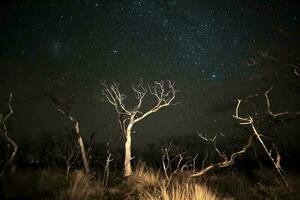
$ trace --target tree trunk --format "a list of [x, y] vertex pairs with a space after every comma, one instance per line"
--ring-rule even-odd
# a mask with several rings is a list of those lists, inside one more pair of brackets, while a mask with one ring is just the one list
[[127, 177], [131, 175], [132, 174], [131, 159], [132, 159], [131, 154], [131, 132], [132, 124], [129, 124], [126, 131], [126, 135], [125, 150], [124, 167], [124, 177]]
[[14, 158], [17, 152], [18, 146], [17, 145], [11, 138], [7, 137], [7, 139], [12, 147], [13, 147], [13, 151], [11, 155], [10, 156], [8, 163], [9, 165], [13, 162], [12, 161]]
[[85, 148], [80, 132], [79, 128], [79, 124], [76, 120], [75, 123], [75, 130], [78, 138], [77, 141], [79, 145], [82, 157], [82, 159], [84, 166], [85, 172], [87, 175], [90, 171], [89, 164], [87, 157], [87, 154]]
[[81, 136], [79, 136], [78, 139], [78, 145], [79, 143], [81, 153], [84, 166], [85, 172], [87, 174], [90, 172], [89, 165], [86, 152], [83, 141]]

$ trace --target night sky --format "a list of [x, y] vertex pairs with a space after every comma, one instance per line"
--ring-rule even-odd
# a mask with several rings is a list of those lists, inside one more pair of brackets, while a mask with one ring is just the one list
[[[271, 86], [275, 87], [272, 91], [272, 101], [277, 111], [300, 110], [299, 95], [299, 80], [295, 75], [291, 66], [299, 64], [300, 4], [295, 1], [221, 1], [214, 0], [195, 1], [173, 0], [160, 1], [156, 0], [104, 1], [89, 0], [57, 1], [1, 1], [0, 18], [0, 102], [1, 112], [7, 111], [7, 100], [11, 91], [14, 95], [13, 106], [15, 112], [10, 123], [10, 136], [15, 137], [39, 137], [47, 132], [58, 131], [71, 127], [69, 121], [46, 100], [45, 93], [55, 94], [62, 99], [72, 100], [71, 112], [81, 123], [82, 133], [86, 136], [95, 131], [99, 141], [112, 140], [118, 137], [119, 130], [113, 107], [104, 101], [101, 91], [100, 81], [120, 81], [121, 88], [128, 96], [130, 104], [130, 85], [137, 82], [142, 78], [146, 84], [157, 80], [168, 79], [176, 81], [176, 85], [179, 92], [175, 100], [181, 104], [169, 107], [137, 124], [135, 128], [135, 142], [140, 145], [166, 136], [194, 134], [199, 130], [212, 134], [217, 133], [226, 137], [241, 133], [236, 121], [231, 117], [235, 108], [237, 98], [261, 95]], [[294, 125], [290, 126], [291, 138], [300, 136]], [[144, 107], [151, 107], [149, 100]]]

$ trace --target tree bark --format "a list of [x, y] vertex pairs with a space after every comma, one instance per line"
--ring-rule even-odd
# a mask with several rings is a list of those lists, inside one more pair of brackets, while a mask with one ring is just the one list
[[124, 168], [124, 177], [130, 176], [132, 174], [131, 159], [131, 136], [129, 135], [127, 135], [125, 145], [125, 151]]
[[78, 145], [79, 143], [81, 153], [84, 166], [85, 172], [87, 175], [90, 171], [89, 165], [86, 152], [83, 141], [81, 136], [79, 136], [78, 139]]
[[127, 128], [126, 133], [125, 150], [124, 167], [124, 177], [127, 177], [131, 175], [132, 174], [131, 159], [132, 159], [131, 154], [131, 129], [133, 125], [133, 124], [130, 123]]
[[79, 124], [76, 120], [75, 123], [75, 130], [77, 134], [78, 139], [77, 139], [80, 149], [82, 157], [82, 159], [84, 166], [85, 172], [87, 175], [90, 171], [89, 164], [87, 157], [87, 154], [85, 148], [82, 137], [81, 136], [79, 128]]

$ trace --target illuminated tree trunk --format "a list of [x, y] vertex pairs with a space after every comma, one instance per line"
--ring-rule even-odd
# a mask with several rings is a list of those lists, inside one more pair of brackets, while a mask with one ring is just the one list
[[78, 139], [77, 140], [80, 148], [82, 159], [84, 165], [85, 173], [89, 174], [88, 173], [90, 172], [89, 163], [87, 158], [87, 154], [85, 148], [82, 137], [81, 136], [79, 130], [79, 124], [76, 120], [75, 125], [75, 127], [76, 133], [78, 137]]
[[83, 141], [81, 135], [78, 139], [78, 141], [80, 148], [83, 162], [85, 171], [87, 174], [91, 171], [90, 170], [89, 165], [86, 152]]
[[124, 177], [130, 176], [132, 174], [131, 159], [131, 136], [129, 135], [127, 135], [125, 145], [125, 151], [124, 168]]
[[131, 159], [132, 159], [131, 154], [131, 132], [133, 124], [133, 121], [131, 121], [128, 126], [126, 130], [125, 146], [125, 150], [124, 165], [124, 177], [130, 176], [132, 174]]

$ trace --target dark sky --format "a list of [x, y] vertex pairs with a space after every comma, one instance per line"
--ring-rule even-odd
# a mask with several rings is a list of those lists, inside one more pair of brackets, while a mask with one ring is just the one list
[[[232, 134], [240, 132], [231, 116], [235, 107], [235, 100], [239, 97], [244, 97], [257, 94], [261, 95], [271, 86], [275, 86], [272, 92], [275, 109], [300, 109], [299, 96], [299, 82], [293, 73], [293, 64], [299, 64], [300, 4], [295, 1], [216, 1], [154, 0], [108, 1], [84, 0], [62, 1], [1, 1], [0, 18], [0, 107], [2, 112], [7, 111], [6, 102], [10, 92], [14, 93], [13, 107], [16, 111], [11, 120], [11, 135], [17, 137], [36, 137], [47, 132], [62, 130], [71, 125], [45, 98], [45, 93], [52, 93], [63, 99], [73, 99], [72, 114], [80, 121], [83, 134], [87, 135], [95, 131], [99, 140], [117, 137], [118, 129], [113, 107], [102, 100], [100, 81], [118, 81], [125, 93], [129, 93], [130, 85], [142, 78], [147, 83], [163, 79], [174, 80], [180, 91], [175, 99], [182, 103], [166, 109], [146, 119], [136, 126], [136, 142], [142, 144], [169, 135], [195, 134], [197, 130], [213, 133]], [[149, 101], [144, 107], [151, 106]]]

